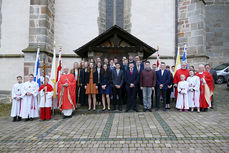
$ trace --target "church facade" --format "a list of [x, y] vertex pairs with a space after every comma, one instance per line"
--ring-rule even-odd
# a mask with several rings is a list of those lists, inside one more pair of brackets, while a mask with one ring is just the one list
[[[81, 56], [75, 53], [75, 51], [116, 25], [140, 40], [150, 48], [155, 51], [155, 49], [159, 49], [160, 59], [170, 65], [174, 65], [177, 52], [177, 47], [180, 46], [180, 55], [183, 55], [184, 45], [186, 42], [188, 50], [187, 52], [189, 65], [196, 66], [201, 63], [209, 63], [214, 66], [221, 63], [228, 62], [229, 54], [229, 0], [160, 0], [156, 1], [150, 0], [19, 0], [0, 0], [0, 68], [1, 72], [0, 79], [1, 83], [0, 92], [9, 91], [16, 80], [16, 76], [21, 75], [27, 81], [28, 75], [34, 71], [34, 65], [36, 53], [36, 48], [39, 41], [41, 45], [41, 53], [40, 57], [41, 63], [44, 58], [47, 63], [51, 64], [54, 41], [56, 42], [56, 51], [61, 45], [62, 49], [62, 59], [63, 65], [72, 68], [73, 62], [82, 60]], [[156, 53], [146, 58], [151, 61], [151, 64], [156, 62]], [[137, 50], [135, 53], [141, 56], [141, 52]], [[133, 53], [128, 51], [126, 55]], [[93, 50], [88, 50], [88, 52], [93, 52]]]

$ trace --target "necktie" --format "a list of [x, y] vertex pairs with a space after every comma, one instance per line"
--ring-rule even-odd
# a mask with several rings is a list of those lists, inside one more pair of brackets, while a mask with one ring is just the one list
[[132, 68], [131, 70], [131, 76], [133, 73]]

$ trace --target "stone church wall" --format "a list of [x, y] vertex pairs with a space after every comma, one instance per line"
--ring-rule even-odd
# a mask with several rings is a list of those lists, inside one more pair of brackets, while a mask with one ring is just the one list
[[210, 57], [209, 62], [213, 66], [224, 63], [229, 62], [229, 0], [220, 1], [214, 0], [206, 0], [206, 20], [205, 18], [206, 24], [206, 51], [208, 56]]

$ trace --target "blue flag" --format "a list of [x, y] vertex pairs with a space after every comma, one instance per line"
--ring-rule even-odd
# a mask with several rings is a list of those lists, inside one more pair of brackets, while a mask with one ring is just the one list
[[[184, 44], [184, 49], [183, 56], [183, 60], [182, 61], [186, 63], [187, 63], [187, 48], [186, 44]], [[188, 69], [188, 64], [187, 64], [186, 69]]]
[[36, 58], [34, 70], [34, 81], [38, 83], [39, 87], [41, 86], [40, 73], [39, 64], [40, 66], [39, 61], [40, 49], [40, 45], [38, 45]]

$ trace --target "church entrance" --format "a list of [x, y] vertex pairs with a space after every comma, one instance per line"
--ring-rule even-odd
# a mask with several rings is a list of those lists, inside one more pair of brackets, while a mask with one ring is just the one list
[[78, 49], [74, 50], [74, 52], [80, 56], [80, 57], [85, 59], [92, 58], [96, 59], [98, 57], [103, 58], [107, 57], [108, 59], [112, 59], [116, 57], [120, 59], [124, 56], [128, 57], [130, 55], [139, 55], [142, 59], [146, 59], [154, 53], [157, 51], [153, 48], [137, 38], [121, 28], [116, 25], [114, 26], [103, 33]]

